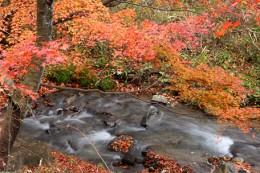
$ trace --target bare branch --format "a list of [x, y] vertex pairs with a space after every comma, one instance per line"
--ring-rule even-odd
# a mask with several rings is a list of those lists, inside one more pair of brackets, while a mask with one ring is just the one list
[[113, 173], [110, 169], [109, 167], [102, 156], [101, 155], [95, 145], [82, 131], [75, 127], [68, 125], [66, 126], [76, 130], [78, 132], [84, 136], [86, 140], [90, 143], [96, 152], [98, 156], [102, 161], [106, 168], [109, 172]]
[[[260, 50], [260, 49], [257, 44], [257, 38], [259, 38], [255, 35], [258, 33], [253, 31], [249, 28], [246, 28], [249, 30], [248, 35], [249, 35], [253, 45], [259, 50]], [[252, 32], [252, 36], [251, 34]], [[253, 37], [254, 35], [254, 39]]]
[[201, 14], [197, 12], [191, 10], [178, 8], [172, 9], [161, 8], [152, 6], [144, 5], [137, 3], [133, 3], [128, 1], [114, 0], [120, 3], [123, 3], [132, 5], [141, 7], [153, 9], [161, 11], [178, 11], [182, 12], [185, 11], [197, 14]]
[[[122, 1], [113, 0], [103, 0], [102, 3], [104, 6], [109, 7], [114, 7], [120, 4], [121, 2]], [[123, 1], [122, 2], [126, 1], [125, 0]]]
[[82, 16], [86, 16], [89, 14], [87, 12], [81, 11], [77, 11], [72, 13], [71, 13], [67, 16], [69, 17], [63, 18], [59, 18], [53, 22], [53, 25], [56, 25], [67, 21], [72, 20], [77, 17], [79, 16], [82, 17]]
[[149, 89], [159, 83], [158, 82], [157, 80], [156, 82], [155, 82], [151, 85], [148, 86], [148, 87], [137, 90], [128, 91], [122, 92], [105, 92], [98, 89], [85, 89], [77, 88], [67, 87], [55, 86], [42, 83], [41, 86], [49, 87], [54, 88], [60, 89], [62, 90], [66, 90], [77, 91], [85, 93], [88, 92], [98, 92], [102, 94], [122, 94], [135, 93], [148, 90]]

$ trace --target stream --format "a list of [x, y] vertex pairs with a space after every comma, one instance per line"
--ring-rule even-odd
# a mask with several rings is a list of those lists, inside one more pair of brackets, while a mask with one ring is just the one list
[[[106, 95], [98, 93], [90, 93], [86, 94], [63, 91], [48, 95], [44, 98], [39, 99], [37, 107], [32, 111], [36, 114], [25, 119], [19, 135], [43, 141], [53, 148], [63, 153], [75, 155], [77, 157], [97, 164], [102, 162], [93, 146], [94, 145], [98, 152], [108, 165], [115, 171], [128, 172], [135, 172], [144, 168], [140, 163], [130, 169], [125, 169], [117, 167], [111, 167], [113, 162], [121, 157], [120, 153], [109, 151], [107, 148], [109, 142], [117, 136], [123, 134], [131, 136], [136, 140], [132, 151], [136, 157], [141, 157], [141, 152], [148, 148], [156, 153], [165, 155], [174, 159], [181, 165], [190, 165], [194, 171], [199, 173], [208, 172], [213, 168], [207, 163], [207, 159], [213, 156], [241, 157], [247, 162], [252, 163], [254, 169], [260, 171], [260, 135], [256, 134], [256, 138], [252, 138], [249, 134], [245, 134], [235, 127], [228, 127], [221, 131], [222, 127], [213, 117], [204, 113], [197, 108], [179, 103], [175, 107], [165, 106], [167, 109], [157, 103], [149, 103], [125, 94], [114, 94]], [[158, 114], [150, 119], [147, 127], [140, 126], [141, 120], [151, 106], [153, 106], [158, 109]]]

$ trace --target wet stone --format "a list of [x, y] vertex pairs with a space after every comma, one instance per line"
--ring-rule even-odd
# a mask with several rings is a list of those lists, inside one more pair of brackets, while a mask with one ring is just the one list
[[159, 110], [154, 106], [150, 106], [147, 110], [143, 117], [142, 118], [141, 122], [141, 126], [146, 127], [149, 125], [149, 120], [153, 117], [158, 116]]
[[255, 163], [253, 162], [249, 162], [249, 164], [253, 167], [255, 167]]
[[228, 162], [226, 162], [222, 161], [221, 163], [215, 166], [215, 168], [212, 173], [237, 173], [235, 164]]
[[63, 109], [62, 108], [58, 108], [56, 111], [56, 115], [63, 115]]
[[122, 164], [120, 160], [115, 160], [112, 164], [113, 166], [118, 167]]
[[[165, 156], [157, 154], [151, 151], [149, 151], [145, 153], [141, 153], [144, 155], [144, 163], [143, 163], [146, 168], [148, 168], [148, 171], [151, 172], [160, 172], [165, 170], [168, 172], [172, 170], [176, 170], [176, 172], [182, 172], [180, 171], [188, 168], [180, 166], [175, 160], [174, 160]], [[188, 170], [189, 173], [193, 173], [194, 171], [191, 169]]]
[[148, 171], [150, 172], [155, 171], [154, 167], [149, 167]]
[[141, 153], [143, 157], [147, 156], [147, 155], [149, 151], [147, 150], [143, 150], [145, 151], [141, 151], [143, 152]]
[[135, 158], [131, 153], [127, 152], [128, 153], [124, 153], [121, 160], [121, 163], [124, 164], [133, 166], [135, 163]]
[[232, 160], [233, 162], [242, 163], [244, 162], [244, 159], [240, 157], [236, 157], [232, 158]]
[[68, 98], [64, 101], [65, 103], [69, 104], [74, 101], [75, 101], [77, 97], [78, 96], [74, 95]]
[[132, 148], [134, 143], [134, 139], [130, 136], [125, 135], [121, 135], [115, 138], [111, 141], [110, 142], [108, 146], [108, 149], [112, 151], [118, 152], [119, 151], [123, 153], [125, 153], [129, 152], [131, 148]]
[[239, 170], [238, 173], [247, 173], [247, 171], [245, 170]]
[[79, 112], [79, 107], [78, 106], [74, 106], [72, 109], [73, 112]]
[[136, 157], [135, 160], [136, 163], [141, 164], [143, 163], [143, 159], [138, 157]]
[[46, 128], [45, 133], [49, 135], [51, 135], [56, 134], [60, 132], [60, 129], [56, 127], [51, 127], [53, 128], [47, 129]]
[[105, 125], [109, 127], [114, 127], [120, 123], [120, 119], [116, 116], [112, 115], [110, 116], [104, 120]]
[[47, 115], [50, 116], [54, 115], [54, 112], [51, 110], [50, 109]]

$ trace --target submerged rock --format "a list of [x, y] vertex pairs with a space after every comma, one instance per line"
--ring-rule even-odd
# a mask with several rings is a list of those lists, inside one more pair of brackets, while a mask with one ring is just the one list
[[120, 121], [119, 117], [108, 112], [98, 112], [94, 110], [89, 109], [93, 112], [91, 113], [95, 114], [97, 117], [101, 118], [105, 125], [109, 127], [114, 127], [120, 123]]
[[243, 158], [239, 157], [229, 158], [231, 157], [213, 157], [208, 159], [208, 163], [209, 163], [214, 166], [214, 171], [213, 169], [212, 173], [236, 173], [246, 171], [249, 167], [250, 169], [250, 165], [249, 163], [245, 163]]
[[236, 167], [235, 164], [228, 162], [226, 162], [222, 161], [221, 163], [215, 166], [215, 168], [212, 173], [237, 173]]
[[132, 166], [135, 165], [135, 158], [131, 153], [127, 152], [128, 153], [124, 153], [121, 160], [121, 163], [124, 164]]
[[45, 133], [49, 135], [51, 135], [59, 133], [61, 131], [60, 128], [56, 127], [52, 127], [50, 128], [45, 130]]
[[150, 106], [147, 110], [141, 121], [141, 126], [146, 127], [148, 126], [149, 122], [149, 120], [153, 117], [158, 116], [159, 110], [154, 106]]
[[79, 110], [80, 110], [78, 106], [74, 106], [72, 109], [73, 112], [79, 112]]
[[63, 109], [62, 108], [58, 108], [56, 111], [56, 115], [63, 115]]
[[112, 115], [108, 117], [109, 118], [104, 119], [104, 123], [109, 127], [114, 127], [120, 123], [120, 119], [116, 116]]
[[232, 161], [238, 163], [243, 163], [244, 161], [244, 159], [240, 157], [236, 157], [232, 158]]

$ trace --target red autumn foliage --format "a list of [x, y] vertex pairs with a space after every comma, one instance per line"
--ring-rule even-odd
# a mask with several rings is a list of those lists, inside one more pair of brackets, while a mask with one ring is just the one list
[[143, 172], [142, 170], [141, 173], [144, 173], [149, 172], [149, 168], [152, 167], [154, 168], [154, 173], [160, 173], [161, 171], [165, 171], [168, 173], [194, 173], [194, 171], [188, 166], [183, 166], [185, 167], [180, 166], [177, 162], [172, 159], [165, 156], [160, 155], [155, 153], [151, 151], [149, 151], [145, 154], [144, 159], [144, 164], [146, 168]]
[[134, 140], [131, 136], [123, 135], [121, 135], [115, 138], [109, 143], [108, 148], [108, 149], [112, 151], [119, 152], [117, 151], [124, 153], [129, 152], [132, 146], [133, 146]]
[[229, 21], [227, 22], [223, 22], [223, 24], [220, 28], [220, 29], [216, 31], [215, 35], [216, 37], [220, 37], [224, 35], [228, 30], [231, 30], [236, 27], [242, 24], [241, 23], [240, 21], [237, 21], [233, 23]]

